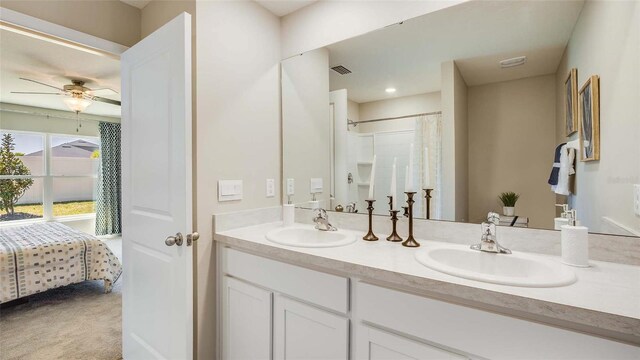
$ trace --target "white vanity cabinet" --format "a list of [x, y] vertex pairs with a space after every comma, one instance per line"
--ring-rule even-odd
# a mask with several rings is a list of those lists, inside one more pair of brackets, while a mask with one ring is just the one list
[[222, 346], [221, 358], [227, 360], [277, 359], [283, 360], [321, 359], [326, 360], [349, 360], [350, 331], [349, 308], [349, 279], [280, 262], [228, 248], [221, 248], [219, 253], [222, 266], [221, 308], [222, 326], [220, 333]]
[[222, 326], [220, 333], [222, 359], [263, 359], [290, 360], [315, 359], [330, 360], [353, 359], [362, 360], [444, 359], [640, 359], [640, 347], [509, 316], [396, 290], [362, 281], [293, 265], [226, 247], [219, 246], [220, 261], [221, 307]]
[[358, 324], [356, 332], [358, 336], [356, 347], [356, 359], [381, 360], [458, 360], [468, 359], [466, 357], [422, 342], [416, 341], [408, 337], [392, 333], [363, 324]]

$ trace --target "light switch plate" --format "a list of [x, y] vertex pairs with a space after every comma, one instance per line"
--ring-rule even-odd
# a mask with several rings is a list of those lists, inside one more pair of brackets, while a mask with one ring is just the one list
[[634, 211], [636, 216], [640, 216], [640, 184], [635, 184], [634, 187]]
[[241, 200], [243, 195], [243, 187], [242, 180], [218, 180], [218, 200], [222, 202], [222, 201], [226, 201]]
[[323, 191], [323, 179], [321, 178], [311, 178], [310, 181], [310, 193], [322, 193]]
[[266, 182], [266, 197], [274, 197], [275, 195], [275, 180], [273, 179], [267, 179]]
[[295, 180], [292, 178], [288, 178], [286, 182], [286, 187], [287, 185], [286, 191], [286, 195], [289, 196], [293, 196], [295, 192]]

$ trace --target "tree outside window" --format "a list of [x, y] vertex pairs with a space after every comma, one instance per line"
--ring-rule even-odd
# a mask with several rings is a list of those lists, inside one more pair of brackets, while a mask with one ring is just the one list
[[[0, 179], [0, 208], [6, 212], [8, 217], [12, 218], [16, 216], [15, 211], [15, 206], [18, 201], [33, 184], [34, 180], [30, 178], [14, 178], [12, 179]], [[2, 137], [2, 142], [0, 146], [0, 175], [17, 176], [27, 176], [32, 174], [29, 169], [18, 156], [22, 155], [14, 152], [15, 148], [14, 139], [10, 133], [5, 133]]]

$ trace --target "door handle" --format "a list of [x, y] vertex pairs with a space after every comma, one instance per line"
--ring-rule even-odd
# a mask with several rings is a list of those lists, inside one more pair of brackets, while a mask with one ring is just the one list
[[182, 234], [181, 233], [178, 233], [174, 236], [170, 236], [166, 238], [165, 243], [167, 246], [171, 246], [175, 245], [180, 246], [183, 244], [184, 239]]
[[187, 246], [191, 246], [193, 242], [198, 240], [200, 236], [198, 232], [193, 232], [192, 234], [188, 234], [186, 238], [187, 238]]

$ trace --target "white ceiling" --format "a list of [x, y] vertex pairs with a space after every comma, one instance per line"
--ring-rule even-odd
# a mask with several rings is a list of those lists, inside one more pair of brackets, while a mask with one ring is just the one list
[[[441, 90], [441, 62], [455, 60], [466, 82], [470, 86], [493, 82], [510, 80], [555, 72], [583, 5], [583, 1], [471, 1], [426, 15], [358, 37], [328, 46], [330, 53], [330, 66], [343, 65], [354, 73], [342, 76], [330, 70], [331, 90], [347, 88], [350, 99], [357, 102], [366, 102]], [[525, 54], [528, 58], [526, 65], [502, 70], [497, 61]], [[384, 93], [386, 87], [393, 87], [398, 90], [392, 95]]]
[[[95, 94], [116, 100], [120, 100], [120, 62], [114, 59], [85, 52], [80, 50], [19, 34], [3, 29], [0, 34], [0, 102], [69, 111], [63, 102], [64, 96], [52, 95], [37, 95], [11, 94], [12, 91], [54, 92], [57, 90], [45, 86], [18, 79], [22, 77], [32, 79], [59, 87], [70, 84], [72, 79], [86, 81], [85, 86], [89, 88], [111, 88], [119, 93], [115, 93], [108, 91]], [[97, 102], [93, 102], [84, 113], [89, 114], [120, 117], [120, 106]]]
[[119, 0], [122, 2], [132, 6], [136, 7], [140, 9], [144, 8], [147, 4], [151, 2], [151, 0]]
[[319, 0], [254, 0], [259, 4], [270, 11], [274, 14], [280, 17], [291, 13], [311, 4], [316, 2]]

